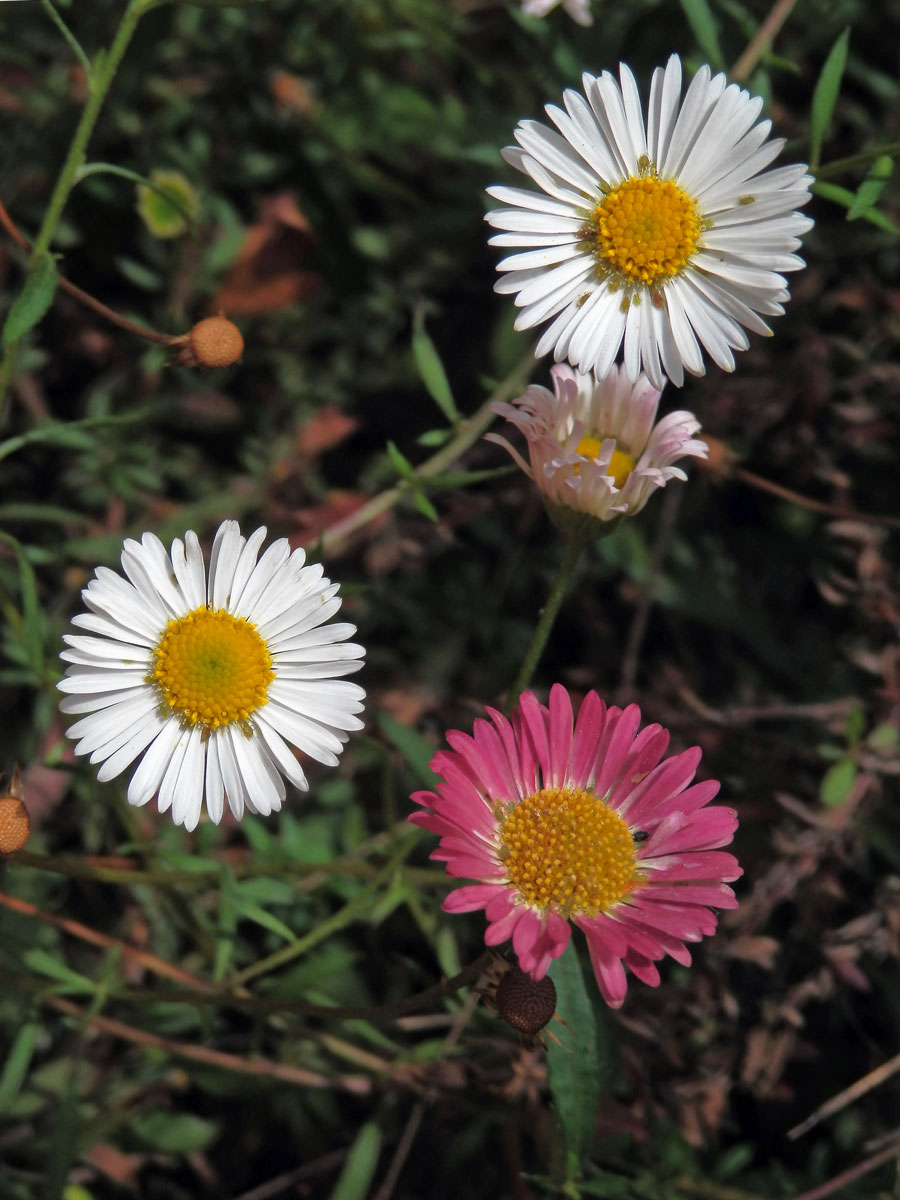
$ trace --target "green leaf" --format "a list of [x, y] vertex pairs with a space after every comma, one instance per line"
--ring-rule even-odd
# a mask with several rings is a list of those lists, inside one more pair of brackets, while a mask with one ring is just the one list
[[37, 584], [33, 569], [25, 553], [23, 546], [12, 536], [0, 531], [0, 541], [4, 542], [12, 548], [18, 561], [22, 607], [22, 623], [21, 637], [29, 665], [36, 676], [40, 676], [43, 668], [43, 615], [38, 599]]
[[91, 515], [74, 510], [57, 506], [34, 503], [26, 501], [0, 505], [0, 522], [44, 522], [56, 524], [90, 525], [93, 519]]
[[878, 725], [871, 731], [866, 740], [867, 746], [876, 751], [889, 751], [895, 749], [900, 741], [900, 732], [894, 723], [887, 722]]
[[436, 508], [421, 489], [417, 489], [414, 495], [413, 502], [416, 509], [433, 522], [437, 522], [440, 518]]
[[441, 447], [452, 435], [452, 431], [446, 428], [440, 428], [427, 431], [419, 436], [416, 440], [419, 445], [428, 448]]
[[[825, 181], [817, 181], [810, 187], [813, 193], [849, 209], [851, 208], [855, 200], [855, 194], [842, 186]], [[866, 220], [883, 230], [896, 236], [900, 234], [900, 227], [883, 213], [873, 207], [860, 215]]]
[[848, 746], [852, 747], [858, 745], [865, 733], [866, 725], [866, 718], [862, 706], [855, 702], [849, 710], [844, 728], [844, 733]]
[[4, 348], [17, 344], [43, 317], [52, 303], [58, 284], [58, 274], [55, 260], [51, 254], [44, 252], [30, 267], [22, 291], [11, 306], [3, 328], [2, 341]]
[[129, 1123], [138, 1137], [150, 1147], [160, 1152], [170, 1154], [185, 1154], [201, 1151], [209, 1146], [217, 1137], [218, 1129], [214, 1123], [189, 1113], [167, 1111], [159, 1109], [138, 1114]]
[[0, 1079], [0, 1113], [7, 1110], [18, 1094], [26, 1076], [37, 1041], [40, 1027], [35, 1023], [26, 1023], [18, 1032], [7, 1057]]
[[860, 184], [846, 217], [849, 222], [864, 216], [876, 204], [885, 188], [893, 172], [893, 161], [890, 156], [884, 155], [875, 160], [865, 178]]
[[844, 757], [827, 770], [820, 784], [819, 795], [821, 802], [828, 807], [839, 807], [848, 800], [857, 778], [858, 772], [857, 764], [850, 757]]
[[436, 748], [414, 730], [402, 724], [386, 712], [378, 712], [377, 722], [381, 732], [396, 748], [422, 785], [427, 788], [433, 788], [437, 779], [429, 765]]
[[850, 31], [849, 26], [839, 36], [826, 59], [814, 89], [810, 117], [809, 140], [809, 152], [810, 164], [814, 169], [820, 161], [822, 144], [831, 121], [846, 63]]
[[40, 947], [33, 947], [22, 956], [22, 961], [28, 969], [64, 985], [65, 990], [77, 993], [87, 993], [92, 994], [95, 990], [94, 984], [87, 978], [70, 969], [68, 966]]
[[259, 905], [242, 897], [238, 888], [235, 898], [235, 906], [239, 917], [249, 920], [282, 938], [289, 943], [296, 941], [296, 935], [288, 926], [268, 912]]
[[408, 459], [402, 453], [393, 441], [388, 441], [386, 446], [387, 452], [392, 464], [399, 475], [406, 480], [411, 480], [415, 479], [414, 470]]
[[414, 327], [412, 343], [413, 354], [421, 378], [427, 390], [451, 424], [456, 423], [462, 418], [456, 407], [448, 379], [439, 355], [431, 339], [425, 330], [422, 308], [417, 306], [414, 316]]
[[90, 450], [94, 445], [94, 441], [87, 432], [92, 429], [132, 423], [142, 420], [150, 415], [150, 409], [141, 409], [129, 413], [85, 418], [79, 421], [63, 422], [50, 422], [36, 427], [0, 443], [0, 461], [29, 444], [44, 442], [72, 449]]
[[681, 0], [681, 6], [699, 46], [710, 63], [717, 68], [724, 68], [725, 62], [718, 38], [717, 22], [706, 0]]
[[567, 1182], [579, 1177], [582, 1160], [592, 1143], [600, 1090], [597, 1029], [594, 1013], [577, 953], [571, 945], [562, 956], [551, 964], [549, 974], [557, 988], [557, 1013], [566, 1025], [559, 1035], [561, 1045], [550, 1039], [547, 1055], [549, 1085], [563, 1133], [566, 1150]]
[[370, 1122], [363, 1125], [356, 1137], [347, 1157], [344, 1167], [330, 1196], [330, 1200], [362, 1200], [369, 1195], [372, 1181], [377, 1165], [381, 1144], [381, 1134], [376, 1124]]

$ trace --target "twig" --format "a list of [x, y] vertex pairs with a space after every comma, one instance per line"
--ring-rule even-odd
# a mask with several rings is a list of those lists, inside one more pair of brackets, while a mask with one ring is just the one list
[[[110, 996], [115, 1002], [136, 1006], [160, 1003], [186, 1003], [198, 1008], [215, 1007], [231, 1008], [254, 1014], [284, 1013], [343, 1020], [387, 1021], [408, 1013], [431, 1008], [438, 1000], [476, 982], [492, 959], [492, 954], [488, 951], [455, 975], [412, 995], [382, 1006], [355, 1006], [321, 1005], [256, 996], [244, 992], [150, 989], [134, 989], [118, 988], [110, 991]], [[42, 994], [48, 982], [42, 977], [0, 972], [0, 995], [4, 990], [29, 994]]]
[[733, 467], [733, 474], [744, 482], [760, 490], [768, 492], [794, 504], [825, 515], [837, 519], [880, 525], [895, 529], [900, 529], [900, 518], [885, 514], [870, 514], [833, 505], [807, 497], [772, 481], [759, 476], [741, 467]]
[[[373, 1195], [372, 1200], [389, 1200], [393, 1192], [415, 1140], [420, 1125], [426, 1111], [428, 1102], [424, 1099], [420, 1099], [415, 1104], [406, 1123], [383, 1182]], [[480, 993], [477, 987], [471, 991], [442, 1044], [439, 1058], [445, 1057], [460, 1038], [480, 999]]]
[[338, 1090], [366, 1096], [371, 1090], [371, 1081], [363, 1076], [339, 1075], [332, 1078], [286, 1064], [278, 1063], [261, 1057], [245, 1058], [205, 1047], [174, 1041], [99, 1014], [93, 1015], [60, 996], [42, 995], [41, 1001], [59, 1012], [77, 1019], [96, 1031], [136, 1044], [160, 1049], [169, 1054], [213, 1067], [276, 1080], [297, 1086]]
[[821, 1122], [839, 1111], [885, 1081], [900, 1070], [900, 1053], [854, 1083], [816, 1109], [807, 1119], [788, 1131], [788, 1137], [794, 1141]]
[[793, 1200], [823, 1200], [831, 1195], [892, 1159], [900, 1156], [900, 1147], [896, 1144], [866, 1159], [820, 1186], [796, 1196]]
[[798, 0], [777, 0], [771, 10], [731, 70], [730, 77], [734, 80], [740, 82], [751, 72], [777, 35]]
[[282, 1173], [251, 1189], [236, 1196], [233, 1200], [268, 1200], [285, 1192], [295, 1184], [324, 1174], [340, 1166], [347, 1159], [347, 1150], [341, 1149], [324, 1155], [312, 1161]]
[[202, 979], [166, 961], [151, 953], [109, 936], [73, 920], [48, 913], [21, 899], [0, 893], [0, 906], [46, 923], [84, 941], [119, 953], [123, 959], [131, 961], [156, 974], [171, 979], [202, 992], [213, 992], [212, 986]]

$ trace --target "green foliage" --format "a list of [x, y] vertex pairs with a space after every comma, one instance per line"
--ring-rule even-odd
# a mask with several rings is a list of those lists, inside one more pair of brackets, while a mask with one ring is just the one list
[[809, 123], [809, 158], [811, 167], [815, 169], [819, 165], [822, 146], [832, 120], [840, 89], [846, 62], [851, 29], [847, 28], [841, 34], [833, 46], [824, 63], [813, 92]]
[[557, 989], [557, 1011], [564, 1022], [564, 1035], [549, 1043], [547, 1052], [548, 1081], [565, 1142], [565, 1179], [568, 1184], [580, 1178], [583, 1160], [593, 1144], [596, 1105], [600, 1095], [601, 1067], [598, 1057], [598, 1041], [594, 1009], [586, 987], [581, 965], [574, 947], [570, 946], [564, 954], [553, 962], [549, 974]]
[[[3, 1200], [143, 1193], [182, 1199], [290, 1188], [342, 1200], [373, 1195], [398, 1171], [394, 1196], [488, 1200], [520, 1193], [660, 1199], [790, 1196], [830, 1186], [896, 1124], [889, 1084], [858, 1099], [849, 1114], [788, 1145], [782, 1130], [887, 1058], [900, 1035], [893, 937], [900, 827], [892, 792], [897, 774], [895, 530], [813, 511], [783, 489], [846, 512], [893, 512], [898, 472], [894, 308], [898, 221], [894, 153], [897, 16], [856, 0], [799, 4], [746, 79], [791, 147], [807, 125], [818, 200], [787, 314], [737, 364], [663, 392], [661, 410], [695, 409], [707, 435], [738, 453], [742, 467], [672, 485], [588, 554], [534, 679], [541, 696], [554, 681], [641, 706], [645, 720], [671, 728], [673, 750], [703, 746], [702, 778], [720, 778], [722, 802], [739, 810], [740, 906], [696, 952], [690, 970], [664, 959], [655, 990], [632, 978], [622, 1013], [609, 1014], [578, 959], [580, 932], [554, 968], [559, 1011], [543, 1048], [525, 1049], [488, 1006], [445, 984], [484, 952], [484, 918], [442, 912], [449, 886], [431, 837], [405, 826], [411, 790], [434, 787], [433, 754], [507, 693], [552, 583], [560, 546], [529, 481], [481, 437], [454, 453], [464, 422], [526, 357], [506, 399], [547, 376], [507, 299], [493, 295], [495, 251], [485, 248], [485, 186], [512, 178], [500, 154], [518, 120], [541, 115], [581, 75], [630, 63], [641, 87], [674, 50], [688, 65], [736, 63], [772, 6], [762, 0], [595, 0], [595, 26], [578, 29], [560, 6], [544, 20], [523, 18], [518, 5], [416, 0], [266, 0], [266, 4], [150, 4], [90, 139], [53, 242], [61, 272], [128, 320], [172, 336], [224, 308], [247, 340], [242, 364], [226, 372], [198, 373], [57, 288], [57, 258], [44, 253], [26, 279], [12, 252], [0, 262], [4, 344], [22, 344], [0, 432], [0, 772], [21, 764], [33, 826], [26, 852], [0, 865], [0, 1107], [4, 1129]], [[97, 564], [117, 568], [124, 537], [208, 535], [225, 515], [303, 545], [335, 581], [367, 652], [368, 731], [351, 737], [337, 770], [304, 760], [310, 792], [290, 791], [280, 814], [185, 831], [124, 801], [127, 773], [102, 785], [86, 758], [73, 759], [57, 707], [58, 643]], [[3, 205], [32, 241], [124, 4], [56, 2], [64, 27], [40, 4], [0, 3]], [[163, 165], [190, 186], [163, 217], [191, 236], [159, 237], [158, 191], [136, 212], [133, 189]], [[871, 1175], [871, 1193], [891, 1190], [890, 1165]], [[756, 475], [782, 489], [776, 498], [747, 481]], [[391, 497], [367, 520], [364, 502]]]
[[708, 0], [680, 0], [682, 8], [699, 47], [712, 67], [716, 69], [724, 69], [725, 61], [719, 40], [718, 24]]
[[459, 422], [460, 415], [456, 407], [446, 373], [434, 344], [424, 328], [424, 315], [420, 306], [414, 314], [413, 339], [412, 345], [417, 368], [429, 394], [435, 401], [450, 423]]
[[37, 257], [30, 265], [23, 288], [9, 310], [2, 331], [2, 342], [5, 349], [17, 343], [41, 321], [52, 304], [58, 284], [58, 273], [54, 256], [45, 252]]
[[361, 1127], [355, 1138], [340, 1176], [330, 1196], [330, 1200], [362, 1200], [369, 1195], [381, 1144], [381, 1133], [375, 1123], [367, 1123]]

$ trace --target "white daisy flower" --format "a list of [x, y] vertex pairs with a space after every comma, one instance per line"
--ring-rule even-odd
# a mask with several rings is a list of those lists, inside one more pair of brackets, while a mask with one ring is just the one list
[[577, 373], [566, 363], [552, 368], [554, 391], [533, 384], [511, 404], [495, 402], [490, 407], [518, 428], [527, 440], [529, 463], [505, 438], [489, 432], [485, 438], [504, 447], [540, 490], [553, 520], [564, 529], [593, 528], [594, 533], [608, 532], [610, 521], [640, 513], [654, 491], [673, 479], [684, 481], [688, 476], [675, 463], [686, 456], [707, 457], [708, 445], [694, 436], [701, 426], [690, 411], [673, 412], [656, 422], [660, 394], [643, 375], [632, 385], [623, 368], [615, 367], [602, 379]]
[[89, 611], [73, 618], [73, 624], [95, 636], [66, 635], [62, 659], [72, 664], [58, 687], [69, 695], [59, 705], [64, 713], [85, 714], [67, 733], [78, 740], [75, 754], [89, 754], [102, 782], [113, 779], [142, 755], [127, 787], [128, 802], [139, 807], [157, 795], [160, 813], [171, 809], [173, 822], [195, 829], [204, 803], [213, 822], [221, 821], [225, 798], [237, 819], [246, 809], [263, 815], [279, 809], [286, 794], [284, 779], [307, 791], [307, 779], [288, 743], [318, 762], [334, 766], [351, 730], [361, 729], [362, 687], [337, 678], [360, 669], [365, 649], [346, 641], [356, 630], [350, 623], [326, 624], [339, 608], [338, 585], [325, 578], [321, 564], [306, 566], [303, 549], [291, 550], [286, 538], [275, 542], [256, 561], [267, 530], [263, 526], [245, 540], [236, 521], [226, 520], [216, 532], [207, 575], [198, 537], [192, 530], [173, 542], [170, 554], [153, 533], [125, 541], [121, 561], [127, 580], [101, 565], [81, 595]]
[[564, 9], [574, 22], [584, 27], [592, 25], [593, 19], [590, 9], [590, 0], [522, 0], [521, 9], [524, 14], [538, 18], [544, 17], [561, 2]]
[[565, 110], [549, 104], [545, 110], [559, 132], [533, 121], [522, 121], [503, 157], [537, 184], [541, 192], [500, 185], [487, 190], [506, 207], [487, 213], [486, 220], [502, 232], [491, 237], [492, 245], [523, 249], [500, 261], [497, 291], [516, 295], [518, 330], [551, 321], [536, 347], [539, 356], [552, 350], [557, 361], [566, 359], [581, 371], [607, 375], [624, 341], [624, 365], [632, 382], [643, 370], [657, 389], [667, 376], [680, 387], [686, 370], [695, 375], [705, 374], [703, 349], [723, 370], [734, 370], [733, 350], [748, 348], [746, 329], [766, 335], [772, 333], [762, 317], [781, 314], [789, 295], [783, 274], [806, 265], [794, 252], [814, 222], [795, 210], [809, 200], [812, 178], [803, 164], [765, 170], [780, 151], [784, 139], [768, 139], [771, 121], [755, 123], [764, 102], [704, 66], [696, 73], [681, 103], [682, 66], [676, 54], [653, 74], [646, 125], [634, 76], [623, 63], [618, 84], [610, 73], [583, 76], [584, 95], [569, 89], [564, 95]]

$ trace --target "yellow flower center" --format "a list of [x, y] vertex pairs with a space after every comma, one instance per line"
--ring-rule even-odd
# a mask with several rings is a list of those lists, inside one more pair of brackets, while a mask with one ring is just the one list
[[[607, 473], [613, 480], [617, 488], [621, 489], [636, 465], [635, 460], [630, 454], [617, 448], [612, 455]], [[590, 435], [584, 435], [576, 448], [576, 453], [590, 459], [595, 459], [600, 452], [602, 445], [602, 440]]]
[[683, 270], [698, 247], [703, 225], [696, 202], [672, 181], [649, 175], [629, 178], [608, 193], [591, 214], [585, 233], [585, 239], [592, 242], [601, 275], [611, 276], [623, 287], [643, 286], [653, 289]]
[[258, 708], [266, 704], [268, 686], [274, 677], [269, 649], [253, 624], [226, 611], [202, 607], [169, 622], [154, 651], [152, 671], [147, 680], [160, 691], [164, 707], [178, 715], [186, 726], [200, 725], [208, 731], [236, 722], [243, 722]]
[[625, 821], [592, 792], [579, 788], [545, 788], [509, 808], [500, 828], [500, 853], [509, 881], [527, 905], [568, 915], [579, 914], [595, 916], [609, 908], [641, 883], [636, 873], [633, 838]]

